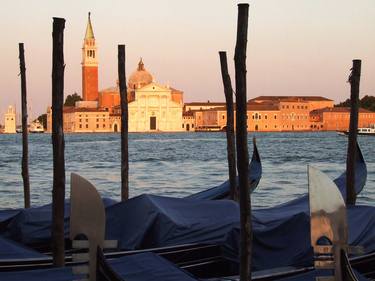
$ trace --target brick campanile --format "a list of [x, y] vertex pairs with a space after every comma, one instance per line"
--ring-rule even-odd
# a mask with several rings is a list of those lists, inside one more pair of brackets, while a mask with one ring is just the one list
[[82, 97], [84, 101], [98, 101], [98, 59], [97, 48], [91, 22], [90, 13], [88, 15], [88, 21], [82, 51]]

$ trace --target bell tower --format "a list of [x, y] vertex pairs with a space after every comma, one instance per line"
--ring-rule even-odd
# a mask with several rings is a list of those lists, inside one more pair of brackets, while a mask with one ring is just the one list
[[83, 45], [82, 50], [82, 97], [84, 101], [98, 101], [98, 59], [97, 48], [94, 35], [89, 11], [88, 16], [88, 21]]

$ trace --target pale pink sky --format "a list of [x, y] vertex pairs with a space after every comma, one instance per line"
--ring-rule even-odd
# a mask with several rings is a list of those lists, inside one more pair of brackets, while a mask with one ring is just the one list
[[[126, 44], [127, 56], [127, 76], [135, 70], [139, 57], [143, 57], [146, 67], [162, 85], [167, 83], [185, 92], [184, 101], [224, 101], [218, 55], [218, 50], [227, 50], [231, 69], [235, 43], [237, 8], [237, 1], [191, 0], [126, 1], [120, 0], [102, 1], [72, 0], [56, 1], [44, 0], [28, 1], [13, 0], [4, 2], [0, 11], [0, 32], [2, 39], [0, 55], [0, 124], [7, 105], [16, 104], [19, 110], [20, 94], [18, 43], [25, 42], [29, 105], [33, 108], [30, 115], [34, 118], [45, 111], [51, 100], [51, 76], [52, 16], [66, 18], [65, 41], [65, 93], [81, 92], [81, 48], [87, 21], [87, 12], [91, 10], [94, 32], [99, 48], [99, 89], [113, 86], [117, 78], [117, 43]], [[339, 101], [349, 98], [349, 86], [346, 82], [352, 59], [358, 58], [363, 60], [361, 87], [361, 94], [375, 94], [375, 0], [369, 0], [255, 0], [250, 2], [248, 54], [248, 98], [260, 95], [321, 95]]]

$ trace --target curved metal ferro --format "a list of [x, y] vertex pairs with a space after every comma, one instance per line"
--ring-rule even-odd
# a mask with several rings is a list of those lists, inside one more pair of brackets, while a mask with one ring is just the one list
[[[335, 276], [336, 280], [341, 280], [340, 257], [340, 251], [347, 248], [348, 238], [346, 206], [343, 197], [333, 181], [326, 175], [314, 167], [308, 166], [309, 197], [311, 232], [311, 243], [314, 249], [314, 253], [322, 254], [325, 253], [333, 253], [333, 261], [330, 265], [335, 268]], [[325, 246], [319, 245], [319, 239], [324, 238], [328, 239], [332, 246]], [[324, 262], [318, 265], [323, 267], [325, 266]]]
[[96, 270], [97, 248], [99, 245], [103, 249], [105, 236], [105, 208], [100, 196], [95, 187], [87, 180], [77, 174], [73, 173], [71, 175], [71, 201], [70, 230], [70, 239], [73, 240], [80, 235], [85, 235], [88, 241], [89, 253], [89, 280], [96, 280]]

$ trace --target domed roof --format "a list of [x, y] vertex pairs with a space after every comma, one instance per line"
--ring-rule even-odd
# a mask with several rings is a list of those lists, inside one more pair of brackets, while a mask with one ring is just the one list
[[140, 88], [153, 82], [153, 76], [145, 69], [144, 64], [141, 58], [138, 64], [138, 66], [137, 70], [130, 75], [128, 82], [128, 87], [131, 89]]

